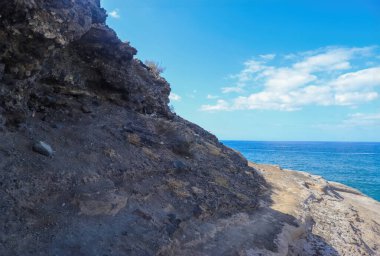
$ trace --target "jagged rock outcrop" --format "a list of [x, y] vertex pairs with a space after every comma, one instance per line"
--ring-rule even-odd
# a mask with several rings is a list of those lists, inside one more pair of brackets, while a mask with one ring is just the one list
[[0, 95], [2, 115], [6, 115], [6, 125], [11, 126], [16, 126], [23, 122], [33, 111], [38, 115], [45, 115], [47, 119], [54, 115], [50, 112], [60, 109], [77, 109], [77, 100], [72, 100], [66, 96], [108, 99], [135, 111], [146, 114], [156, 114], [167, 117], [171, 115], [168, 106], [168, 96], [171, 89], [165, 80], [152, 74], [144, 64], [133, 58], [137, 51], [127, 43], [120, 42], [114, 31], [105, 25], [106, 13], [99, 5], [99, 1], [93, 0], [74, 1], [52, 0], [14, 0], [0, 2], [0, 76], [2, 84]]
[[[308, 248], [308, 252], [317, 252], [321, 245], [335, 253], [334, 245], [338, 244], [326, 236], [315, 240], [285, 240], [287, 234], [303, 224], [301, 217], [271, 206], [277, 203], [273, 195], [273, 187], [238, 153], [220, 144], [215, 136], [170, 112], [168, 108], [170, 85], [155, 72], [134, 57], [136, 50], [128, 44], [120, 41], [113, 30], [105, 25], [106, 14], [97, 0], [0, 0], [0, 255], [225, 255], [296, 254], [303, 251], [299, 248]], [[364, 248], [365, 244], [357, 244], [358, 248]], [[367, 252], [360, 249], [354, 252]]]

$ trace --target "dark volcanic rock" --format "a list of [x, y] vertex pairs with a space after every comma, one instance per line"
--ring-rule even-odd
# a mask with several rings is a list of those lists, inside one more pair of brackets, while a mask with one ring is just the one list
[[167, 82], [151, 73], [147, 69], [141, 62], [133, 59], [136, 50], [127, 43], [121, 42], [113, 31], [104, 24], [106, 16], [105, 11], [99, 7], [99, 1], [95, 0], [71, 1], [55, 0], [45, 1], [39, 0], [27, 1], [20, 0], [16, 1], [0, 1], [0, 77], [2, 84], [0, 95], [0, 104], [9, 114], [7, 125], [12, 126], [25, 121], [33, 112], [53, 115], [52, 110], [62, 109], [62, 106], [76, 108], [78, 98], [101, 99], [113, 101], [118, 104], [144, 114], [155, 114], [168, 117], [172, 115], [167, 106], [170, 88]]
[[[262, 179], [247, 165], [247, 161], [237, 153], [221, 145], [215, 136], [171, 113], [168, 107], [170, 88], [169, 84], [134, 57], [136, 50], [127, 43], [120, 42], [114, 31], [105, 25], [106, 14], [97, 0], [2, 0], [0, 6], [0, 255], [137, 255], [174, 254], [171, 248], [181, 240], [186, 247], [185, 234], [190, 232], [194, 235], [223, 220], [235, 219], [241, 213], [251, 216], [256, 212]], [[53, 161], [32, 152], [30, 148], [34, 138], [45, 138], [57, 152]], [[232, 253], [251, 246], [248, 236], [228, 245]], [[220, 255], [225, 250], [218, 246], [207, 250]], [[51, 155], [51, 150], [44, 145], [44, 154]], [[191, 247], [201, 249], [195, 242]]]

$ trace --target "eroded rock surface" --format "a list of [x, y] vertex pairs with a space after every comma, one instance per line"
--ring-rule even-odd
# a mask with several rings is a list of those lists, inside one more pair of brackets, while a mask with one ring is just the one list
[[[287, 170], [283, 170], [275, 166], [250, 164], [261, 173], [269, 186], [267, 192], [270, 199], [270, 204], [266, 200], [262, 200], [260, 209], [279, 212], [293, 217], [298, 225], [284, 225], [283, 230], [277, 237], [276, 242], [280, 247], [279, 253], [265, 251], [263, 255], [380, 255], [380, 203], [347, 186], [333, 182], [329, 182], [318, 176], [311, 175], [307, 173]], [[255, 251], [254, 247], [251, 252]]]

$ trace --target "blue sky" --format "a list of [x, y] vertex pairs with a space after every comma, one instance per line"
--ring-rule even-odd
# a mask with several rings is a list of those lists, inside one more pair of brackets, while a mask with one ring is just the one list
[[108, 23], [124, 41], [128, 41], [139, 50], [137, 57], [142, 60], [154, 60], [166, 69], [163, 75], [172, 86], [171, 103], [179, 115], [202, 126], [222, 139], [259, 140], [354, 141], [380, 141], [380, 2], [376, 0], [318, 0], [250, 0], [101, 0], [109, 14]]

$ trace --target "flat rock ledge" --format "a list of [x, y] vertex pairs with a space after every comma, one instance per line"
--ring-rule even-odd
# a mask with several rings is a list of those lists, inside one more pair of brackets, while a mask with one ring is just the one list
[[[380, 255], [380, 203], [366, 196], [354, 189], [338, 183], [326, 181], [321, 177], [298, 171], [284, 170], [276, 166], [250, 163], [251, 167], [257, 169], [267, 182], [269, 186], [267, 190], [268, 198], [261, 202], [263, 220], [267, 216], [271, 217], [273, 211], [294, 217], [295, 226], [287, 221], [283, 223], [282, 231], [274, 235], [277, 246], [276, 251], [256, 248], [242, 252], [242, 255], [367, 255]], [[251, 231], [263, 234], [266, 232], [255, 228]], [[264, 229], [271, 229], [269, 224]], [[278, 218], [272, 222], [279, 222]]]

